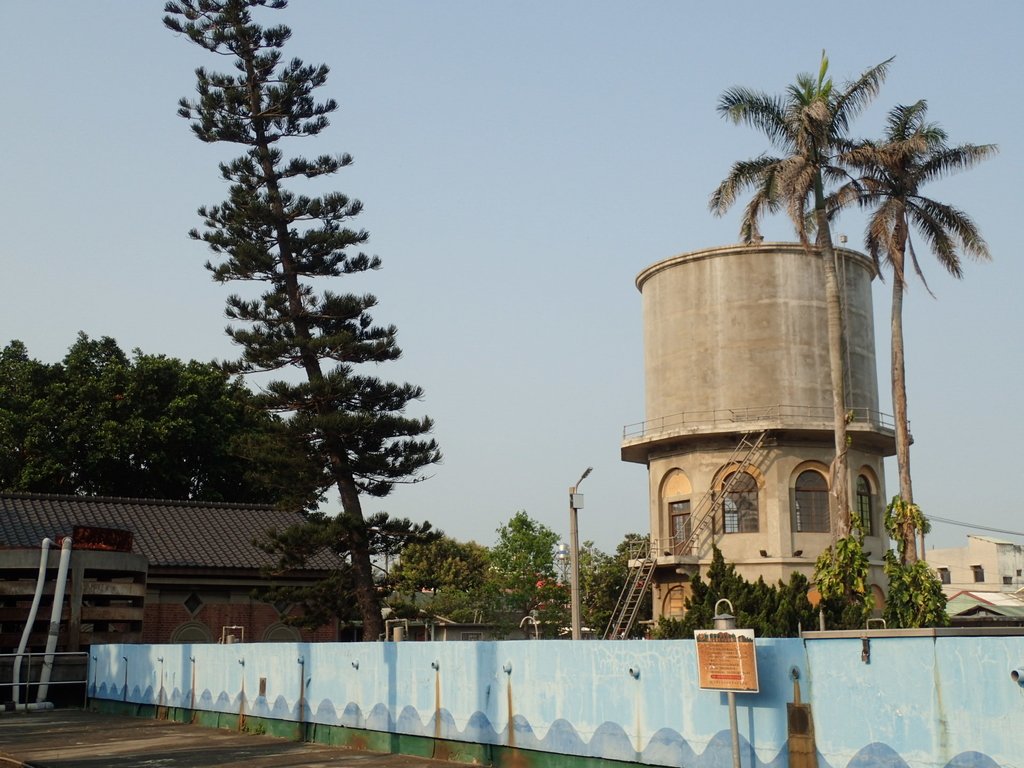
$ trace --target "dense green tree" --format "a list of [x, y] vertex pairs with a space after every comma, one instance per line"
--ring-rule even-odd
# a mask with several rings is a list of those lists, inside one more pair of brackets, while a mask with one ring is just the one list
[[45, 407], [45, 394], [48, 384], [54, 373], [53, 367], [30, 358], [26, 346], [15, 339], [0, 351], [0, 488], [7, 490], [33, 490], [31, 477], [48, 472], [42, 467], [48, 460], [47, 451], [38, 449], [31, 445], [32, 440], [40, 441], [36, 432], [48, 432], [53, 419], [40, 423]]
[[498, 528], [498, 540], [490, 550], [491, 576], [497, 592], [497, 606], [505, 621], [517, 625], [525, 616], [533, 615], [540, 623], [542, 636], [555, 637], [569, 625], [569, 588], [557, 580], [554, 557], [559, 535], [532, 518], [524, 511], [519, 511], [509, 521]]
[[[946, 132], [937, 124], [927, 120], [927, 103], [922, 100], [909, 106], [899, 105], [889, 112], [883, 140], [862, 142], [842, 154], [839, 160], [858, 176], [835, 196], [839, 207], [853, 200], [872, 211], [865, 235], [865, 248], [878, 264], [883, 262], [892, 270], [891, 327], [891, 377], [900, 495], [905, 502], [913, 505], [903, 323], [903, 299], [907, 286], [907, 257], [923, 283], [925, 279], [910, 235], [916, 229], [947, 273], [957, 278], [963, 277], [961, 255], [985, 260], [990, 253], [973, 220], [964, 211], [922, 195], [921, 188], [927, 183], [974, 166], [998, 151], [994, 145], [948, 145]], [[914, 533], [906, 528], [896, 533], [905, 540], [900, 550], [909, 564], [918, 560], [915, 542], [906, 538]]]
[[445, 536], [431, 541], [413, 540], [401, 553], [401, 558], [391, 571], [393, 595], [388, 602], [398, 615], [413, 617], [424, 612], [456, 621], [478, 623], [492, 620], [496, 595], [490, 576], [490, 555], [487, 548], [475, 542], [461, 542]]
[[3, 490], [93, 495], [271, 503], [302, 507], [315, 503], [320, 479], [310, 472], [302, 453], [304, 446], [294, 441], [280, 420], [266, 413], [246, 387], [214, 365], [134, 352], [129, 358], [111, 338], [92, 339], [81, 333], [60, 364], [45, 364], [30, 358], [24, 344], [14, 341], [0, 352], [0, 486]]
[[440, 460], [437, 444], [427, 437], [432, 421], [403, 415], [408, 403], [422, 396], [420, 387], [386, 382], [359, 372], [361, 365], [393, 361], [400, 356], [395, 327], [375, 325], [369, 313], [377, 301], [372, 295], [340, 294], [322, 287], [323, 281], [377, 269], [381, 260], [357, 250], [368, 241], [368, 233], [349, 226], [362, 204], [336, 192], [314, 198], [291, 191], [290, 185], [331, 175], [353, 162], [349, 154], [286, 158], [281, 145], [294, 139], [318, 136], [328, 125], [328, 115], [338, 107], [333, 100], [316, 101], [315, 91], [326, 83], [328, 67], [283, 59], [282, 49], [292, 33], [284, 24], [265, 28], [253, 21], [253, 8], [284, 9], [285, 0], [181, 0], [165, 4], [165, 25], [205, 49], [232, 61], [234, 74], [197, 69], [197, 98], [181, 100], [179, 112], [202, 142], [239, 144], [244, 154], [220, 166], [222, 178], [229, 183], [229, 197], [223, 203], [199, 209], [205, 228], [190, 235], [208, 244], [217, 261], [206, 265], [216, 281], [260, 281], [265, 289], [256, 299], [235, 295], [228, 298], [229, 335], [244, 351], [234, 370], [274, 372], [291, 367], [301, 372], [302, 382], [278, 380], [267, 386], [265, 404], [272, 411], [286, 414], [340, 494], [343, 521], [335, 526], [333, 543], [348, 560], [366, 639], [376, 639], [382, 633], [381, 599], [373, 578], [371, 536], [363, 513], [361, 496], [385, 497], [397, 482], [411, 482], [422, 468]]
[[882, 83], [891, 59], [866, 70], [855, 81], [836, 88], [828, 71], [828, 58], [823, 54], [817, 74], [800, 74], [781, 97], [742, 87], [731, 88], [722, 95], [718, 107], [719, 114], [735, 123], [744, 123], [763, 132], [779, 156], [764, 155], [735, 163], [712, 195], [709, 208], [717, 215], [725, 214], [745, 190], [754, 190], [741, 221], [741, 238], [748, 243], [759, 238], [758, 222], [764, 213], [786, 209], [802, 243], [809, 246], [808, 229], [815, 229], [815, 245], [821, 257], [827, 313], [827, 333], [832, 395], [835, 456], [831, 468], [830, 499], [833, 539], [851, 535], [847, 427], [848, 410], [844, 380], [844, 333], [840, 291], [828, 214], [826, 183], [842, 174], [837, 165], [837, 157], [850, 143], [848, 133], [851, 120], [873, 99]]
[[[691, 593], [684, 602], [685, 614], [681, 619], [660, 618], [654, 634], [659, 638], [692, 638], [695, 630], [712, 628], [717, 602], [723, 598], [730, 600], [738, 628], [753, 628], [758, 637], [796, 637], [802, 629], [815, 628], [815, 610], [807, 598], [810, 584], [806, 577], [794, 571], [788, 583], [779, 582], [777, 586], [769, 586], [761, 579], [753, 583], [747, 581], [737, 574], [734, 565], [726, 562], [720, 550], [715, 546], [706, 582], [698, 574], [691, 583]], [[722, 609], [727, 612], [729, 607], [723, 604]]]

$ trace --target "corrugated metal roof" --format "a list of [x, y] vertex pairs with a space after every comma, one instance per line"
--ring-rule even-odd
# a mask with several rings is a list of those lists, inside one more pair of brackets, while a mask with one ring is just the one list
[[1012, 593], [984, 592], [975, 592], [961, 591], [947, 601], [947, 613], [951, 616], [956, 616], [982, 608], [988, 612], [1008, 617], [1024, 617], [1024, 601]]
[[[270, 529], [280, 530], [304, 520], [299, 513], [264, 505], [244, 505], [164, 500], [7, 493], [0, 493], [0, 547], [36, 547], [46, 537], [52, 539], [71, 534], [75, 525], [123, 529], [132, 532], [134, 539], [133, 551], [146, 556], [151, 566], [260, 569], [274, 564], [273, 558], [252, 543]], [[308, 566], [318, 570], [337, 567], [339, 559], [326, 552]]]

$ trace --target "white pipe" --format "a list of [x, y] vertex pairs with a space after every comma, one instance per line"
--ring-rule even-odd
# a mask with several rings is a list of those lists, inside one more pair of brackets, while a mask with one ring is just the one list
[[51, 539], [45, 537], [41, 543], [41, 554], [34, 597], [15, 657], [12, 675], [13, 702], [17, 705], [20, 701], [20, 678], [22, 658], [33, 627], [44, 587], [48, 561], [48, 550], [53, 543]]
[[63, 541], [57, 577], [53, 599], [53, 603], [43, 666], [41, 670], [36, 702], [41, 704], [46, 699], [59, 632], [60, 622], [63, 610], [63, 603], [71, 554], [72, 541], [70, 536], [66, 536]]

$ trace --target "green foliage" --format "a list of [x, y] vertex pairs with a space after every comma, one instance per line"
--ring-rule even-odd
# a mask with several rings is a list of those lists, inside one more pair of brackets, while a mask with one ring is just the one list
[[[637, 533], [627, 533], [614, 554], [609, 555], [597, 549], [592, 542], [585, 542], [580, 551], [581, 603], [581, 621], [583, 626], [591, 629], [600, 637], [609, 623], [629, 574], [628, 562], [640, 543], [646, 541], [648, 536]], [[644, 594], [635, 622], [630, 633], [630, 637], [642, 637], [646, 631], [644, 622], [650, 621], [652, 613], [652, 595], [648, 589]]]
[[335, 174], [353, 161], [347, 154], [284, 158], [281, 142], [320, 135], [338, 104], [332, 100], [316, 101], [315, 92], [326, 83], [329, 69], [324, 65], [307, 65], [297, 58], [285, 59], [282, 50], [292, 33], [284, 24], [264, 28], [253, 21], [252, 12], [284, 9], [284, 0], [181, 0], [166, 3], [164, 25], [206, 50], [227, 58], [235, 68], [231, 74], [196, 69], [196, 99], [179, 101], [179, 115], [189, 120], [200, 142], [237, 144], [242, 155], [220, 165], [221, 177], [229, 183], [228, 200], [198, 209], [205, 228], [190, 232], [192, 238], [206, 243], [214, 256], [207, 266], [215, 281], [260, 281], [264, 287], [257, 299], [234, 294], [227, 299], [228, 334], [243, 350], [231, 369], [244, 373], [295, 368], [302, 375], [268, 383], [263, 405], [270, 411], [290, 415], [289, 426], [305, 438], [309, 458], [319, 472], [328, 473], [339, 492], [344, 516], [349, 519], [349, 550], [366, 640], [376, 639], [383, 629], [380, 599], [373, 580], [369, 533], [363, 516], [361, 496], [385, 497], [396, 483], [413, 482], [421, 469], [441, 460], [430, 419], [406, 416], [405, 409], [423, 394], [418, 386], [385, 382], [361, 370], [400, 357], [396, 327], [375, 325], [370, 313], [378, 301], [370, 294], [337, 293], [324, 285], [342, 277], [380, 268], [380, 258], [358, 251], [370, 237], [364, 230], [352, 229], [351, 221], [361, 212], [362, 203], [337, 192], [311, 197], [295, 192], [289, 187]]
[[[537, 619], [542, 637], [562, 636], [570, 625], [569, 584], [556, 573], [554, 551], [558, 542], [558, 535], [520, 511], [498, 529], [499, 538], [492, 550], [473, 542], [464, 543], [445, 537], [426, 543], [417, 541], [408, 545], [401, 554], [401, 561], [391, 570], [394, 593], [388, 603], [398, 616], [417, 619], [429, 614], [461, 622], [485, 623], [506, 634], [519, 628], [526, 615]], [[581, 615], [582, 625], [599, 634], [608, 622], [627, 574], [630, 544], [646, 538], [638, 534], [628, 534], [613, 556], [603, 552], [588, 541], [580, 547]], [[645, 596], [639, 619], [650, 618], [650, 595]], [[633, 634], [639, 636], [644, 628], [636, 627]], [[526, 628], [533, 634], [533, 624]]]
[[819, 555], [815, 567], [815, 581], [823, 602], [822, 606], [826, 613], [826, 626], [830, 629], [848, 629], [863, 628], [875, 607], [874, 598], [868, 582], [869, 562], [863, 548], [862, 534], [855, 528], [851, 535], [839, 539]]
[[946, 600], [940, 581], [925, 561], [920, 560], [908, 563], [905, 554], [908, 541], [912, 542], [916, 532], [923, 530], [926, 534], [930, 529], [930, 524], [917, 505], [895, 496], [887, 507], [885, 518], [886, 530], [897, 545], [897, 551], [886, 551], [884, 569], [888, 579], [889, 589], [884, 615], [888, 627], [904, 628], [947, 626], [950, 621], [946, 609]]
[[569, 626], [569, 587], [558, 582], [554, 564], [554, 553], [559, 539], [559, 535], [533, 519], [524, 511], [519, 511], [509, 521], [498, 528], [498, 539], [491, 551], [491, 577], [494, 583], [500, 614], [517, 626], [524, 616], [533, 615], [541, 624], [541, 635], [549, 637], [557, 636], [561, 628]]
[[907, 562], [908, 549], [914, 546], [918, 532], [928, 534], [931, 529], [930, 523], [917, 505], [907, 501], [898, 495], [893, 497], [886, 509], [884, 520], [885, 529], [897, 547], [898, 558], [901, 563]]
[[61, 363], [49, 365], [30, 358], [24, 344], [14, 341], [0, 352], [0, 489], [14, 491], [281, 504], [299, 508], [315, 504], [323, 480], [309, 469], [302, 447], [281, 420], [266, 413], [246, 387], [212, 363], [186, 362], [159, 355], [148, 355], [136, 350], [129, 358], [109, 336], [94, 341], [81, 332]]
[[807, 597], [810, 585], [806, 577], [794, 571], [788, 583], [779, 582], [777, 586], [768, 586], [762, 578], [752, 584], [737, 574], [734, 565], [726, 562], [720, 550], [715, 546], [711, 565], [708, 570], [706, 583], [698, 575], [692, 580], [691, 593], [684, 603], [685, 613], [682, 619], [660, 618], [654, 634], [658, 638], [692, 638], [695, 630], [712, 628], [716, 603], [724, 598], [731, 602], [738, 628], [753, 628], [758, 637], [797, 637], [801, 627], [807, 629], [816, 627], [815, 612]]
[[462, 542], [443, 536], [431, 541], [414, 540], [401, 552], [401, 560], [391, 570], [393, 597], [388, 601], [397, 616], [415, 619], [424, 612], [458, 622], [477, 623], [492, 620], [495, 597], [493, 586], [489, 578], [490, 554], [487, 548], [474, 542]]
[[[258, 590], [257, 597], [269, 603], [286, 603], [299, 607], [299, 615], [285, 620], [290, 623], [314, 629], [336, 619], [345, 622], [359, 622], [363, 618], [355, 603], [358, 588], [352, 568], [353, 542], [363, 529], [345, 515], [329, 516], [314, 513], [304, 523], [281, 530], [269, 531], [253, 543], [276, 558], [276, 565], [267, 572], [271, 578], [282, 577], [271, 587]], [[415, 542], [428, 545], [443, 534], [432, 529], [429, 523], [416, 524], [404, 518], [392, 518], [384, 511], [365, 518], [370, 535], [369, 548], [387, 558], [402, 557], [405, 550]], [[311, 585], [295, 585], [286, 581], [291, 571], [319, 567], [328, 571], [321, 580]], [[384, 568], [379, 568], [374, 588], [381, 595], [387, 594], [391, 588], [389, 576]]]

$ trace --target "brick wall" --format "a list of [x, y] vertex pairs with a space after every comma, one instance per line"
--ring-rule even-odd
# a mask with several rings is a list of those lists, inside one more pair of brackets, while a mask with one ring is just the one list
[[[193, 613], [185, 604], [188, 595], [193, 593], [151, 591], [147, 594], [143, 623], [142, 642], [155, 644], [172, 642], [176, 632], [184, 625], [191, 625], [190, 641], [200, 640], [199, 632], [214, 642], [219, 642], [224, 627], [243, 627], [245, 642], [260, 642], [266, 639], [267, 630], [283, 621], [275, 606], [255, 600], [244, 591], [212, 591], [203, 589], [195, 592], [201, 599], [201, 603]], [[314, 630], [299, 630], [302, 642], [327, 642], [337, 640], [336, 628], [331, 623]], [[241, 641], [243, 633], [237, 630], [226, 630]], [[292, 610], [294, 616], [299, 612]]]

